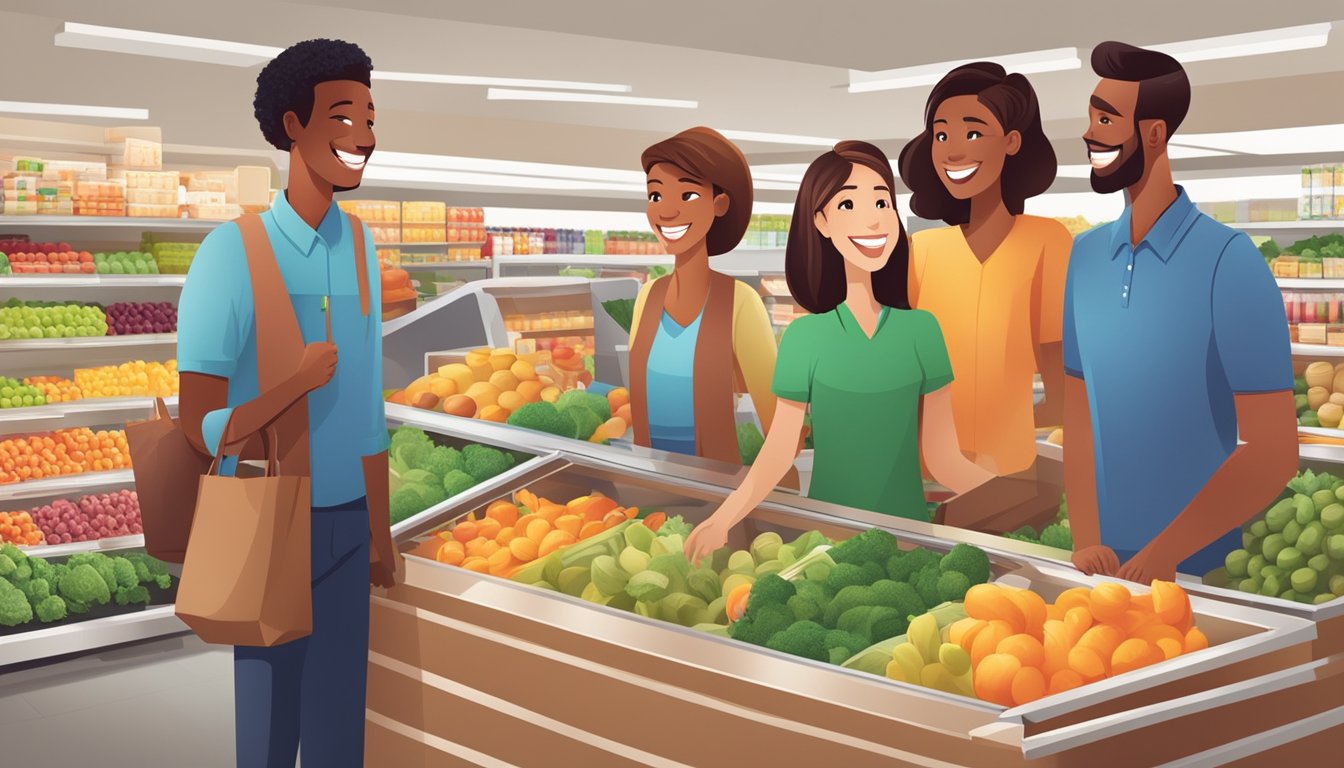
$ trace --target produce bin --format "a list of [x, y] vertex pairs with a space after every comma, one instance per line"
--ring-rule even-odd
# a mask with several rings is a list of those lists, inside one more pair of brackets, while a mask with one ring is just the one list
[[[372, 599], [367, 755], [372, 765], [396, 755], [399, 765], [463, 765], [487, 756], [512, 765], [966, 765], [1152, 765], [1217, 750], [1222, 762], [1295, 742], [1299, 750], [1343, 713], [1341, 666], [1312, 658], [1315, 626], [1300, 618], [1195, 596], [1190, 599], [1196, 623], [1210, 637], [1211, 648], [1012, 709], [778, 653], [410, 555], [404, 584]], [[598, 491], [625, 504], [701, 521], [724, 500], [724, 491], [690, 472], [658, 466], [637, 469], [564, 453], [480, 493], [481, 503], [422, 520], [398, 540], [404, 550], [414, 549], [417, 537], [523, 487], [548, 498], [570, 498]], [[766, 503], [735, 531], [729, 546], [741, 547], [759, 531], [775, 530], [784, 535], [815, 529], [838, 540], [880, 524], [904, 544], [946, 551], [960, 532], [799, 500]], [[1072, 570], [988, 549], [996, 578], [1012, 586], [1030, 586], [1049, 600], [1070, 587], [1100, 584]]]

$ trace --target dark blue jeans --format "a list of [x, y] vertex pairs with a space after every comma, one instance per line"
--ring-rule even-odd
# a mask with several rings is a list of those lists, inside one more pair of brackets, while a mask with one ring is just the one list
[[241, 768], [293, 768], [301, 744], [304, 766], [335, 768], [363, 765], [365, 704], [369, 627], [369, 565], [370, 525], [366, 502], [363, 498], [340, 506], [312, 509], [312, 635], [275, 647], [235, 647], [235, 696], [237, 765]]

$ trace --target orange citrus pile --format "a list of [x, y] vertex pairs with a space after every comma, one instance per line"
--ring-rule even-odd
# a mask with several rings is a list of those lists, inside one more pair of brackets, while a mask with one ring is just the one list
[[0, 441], [0, 485], [10, 483], [91, 472], [128, 468], [131, 464], [125, 434], [120, 430], [94, 432], [85, 428], [58, 431], [43, 435], [10, 438]]
[[597, 493], [577, 498], [565, 504], [555, 504], [524, 489], [515, 493], [513, 501], [500, 500], [490, 504], [479, 521], [473, 514], [437, 536], [444, 541], [438, 548], [436, 558], [440, 562], [483, 573], [505, 577], [529, 563], [634, 518], [639, 513], [637, 508], [622, 508], [614, 501]]
[[152, 396], [157, 397], [167, 397], [177, 395], [179, 390], [179, 379], [176, 360], [170, 360], [165, 363], [146, 363], [143, 359], [118, 365], [74, 370], [74, 382], [87, 398]]
[[49, 404], [80, 400], [83, 396], [81, 388], [69, 379], [51, 376], [26, 377], [22, 382], [41, 391]]
[[1153, 581], [1150, 594], [1135, 595], [1119, 583], [1105, 583], [1093, 589], [1081, 587], [1067, 590], [1050, 606], [1035, 592], [992, 584], [975, 585], [966, 593], [964, 605], [968, 617], [950, 626], [948, 639], [970, 653], [976, 697], [1005, 706], [1020, 706], [1047, 696], [1208, 647], [1207, 637], [1194, 625], [1189, 600], [1184, 590], [1173, 582]]
[[0, 543], [9, 543], [19, 546], [32, 546], [44, 542], [45, 536], [32, 519], [29, 512], [24, 511], [16, 512], [0, 512]]

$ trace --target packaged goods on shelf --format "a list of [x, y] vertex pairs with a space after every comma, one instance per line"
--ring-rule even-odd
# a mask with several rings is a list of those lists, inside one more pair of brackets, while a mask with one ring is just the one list
[[1301, 173], [1301, 188], [1297, 208], [1297, 217], [1302, 220], [1315, 219], [1344, 219], [1344, 165], [1326, 164], [1304, 167]]
[[604, 253], [614, 255], [662, 255], [665, 249], [652, 233], [646, 232], [626, 232], [608, 232], [604, 241]]
[[75, 183], [75, 195], [73, 201], [74, 215], [87, 216], [124, 216], [126, 212], [126, 190], [124, 181], [106, 180], [82, 180]]
[[107, 164], [103, 162], [75, 161], [46, 161], [43, 165], [42, 174], [44, 179], [49, 179], [70, 181], [93, 180], [105, 180], [108, 176]]
[[125, 136], [119, 158], [121, 167], [130, 170], [136, 170], [159, 171], [162, 166], [162, 142]]
[[402, 203], [401, 221], [402, 225], [402, 243], [435, 243], [447, 241], [446, 227], [448, 209], [446, 204], [438, 202], [422, 202], [408, 201]]
[[126, 216], [136, 218], [178, 218], [180, 213], [179, 205], [155, 205], [133, 204], [127, 203]]
[[161, 242], [156, 242], [149, 238], [145, 238], [141, 244], [141, 249], [151, 254], [160, 274], [186, 274], [198, 248], [199, 243]]
[[751, 217], [750, 225], [741, 242], [741, 247], [752, 248], [780, 248], [785, 247], [791, 217], [787, 215], [756, 214]]
[[122, 173], [128, 192], [135, 190], [155, 190], [176, 192], [180, 184], [180, 175], [174, 171], [155, 171], [127, 170]]
[[550, 312], [528, 315], [518, 314], [507, 316], [504, 321], [506, 330], [520, 333], [561, 330], [593, 331], [593, 314], [589, 311], [573, 310], [561, 312]]
[[201, 204], [188, 206], [189, 217], [195, 219], [223, 221], [228, 221], [238, 218], [243, 212], [241, 207], [235, 204]]
[[400, 265], [402, 256], [400, 249], [396, 248], [376, 248], [376, 256], [380, 264], [385, 267], [395, 267]]
[[402, 242], [401, 229], [401, 203], [389, 201], [344, 200], [338, 203], [342, 210], [359, 218], [370, 230], [376, 244]]
[[252, 212], [270, 207], [271, 203], [271, 169], [261, 166], [239, 166], [234, 170], [236, 189], [236, 199], [232, 201], [247, 211]]
[[447, 220], [446, 225], [445, 240], [450, 243], [485, 243], [487, 230], [484, 224], [484, 209], [478, 208], [448, 207], [446, 211]]
[[45, 163], [41, 158], [25, 157], [14, 157], [12, 161], [16, 172], [27, 174], [34, 174], [39, 176], [45, 171]]

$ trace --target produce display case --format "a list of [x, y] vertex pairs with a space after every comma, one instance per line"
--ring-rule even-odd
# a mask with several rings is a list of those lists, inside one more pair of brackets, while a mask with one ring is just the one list
[[[781, 654], [409, 555], [406, 583], [372, 600], [367, 754], [371, 760], [454, 766], [472, 752], [514, 764], [544, 764], [560, 753], [576, 763], [721, 765], [906, 763], [954, 765], [1151, 765], [1178, 758], [1249, 755], [1266, 748], [1293, 749], [1344, 711], [1340, 665], [1313, 658], [1314, 625], [1303, 619], [1197, 596], [1191, 599], [1196, 622], [1210, 637], [1211, 648], [1012, 709]], [[403, 549], [413, 549], [419, 536], [523, 487], [555, 499], [601, 491], [621, 503], [701, 521], [724, 499], [719, 477], [648, 460], [639, 469], [566, 453], [476, 493], [479, 502], [419, 520], [398, 538]], [[974, 534], [776, 496], [734, 532], [733, 546], [760, 531], [799, 532], [816, 529], [837, 540], [881, 526], [904, 542], [942, 551]], [[1031, 587], [1049, 600], [1066, 588], [1100, 583], [1038, 558], [990, 548], [991, 563], [1002, 584]]]

